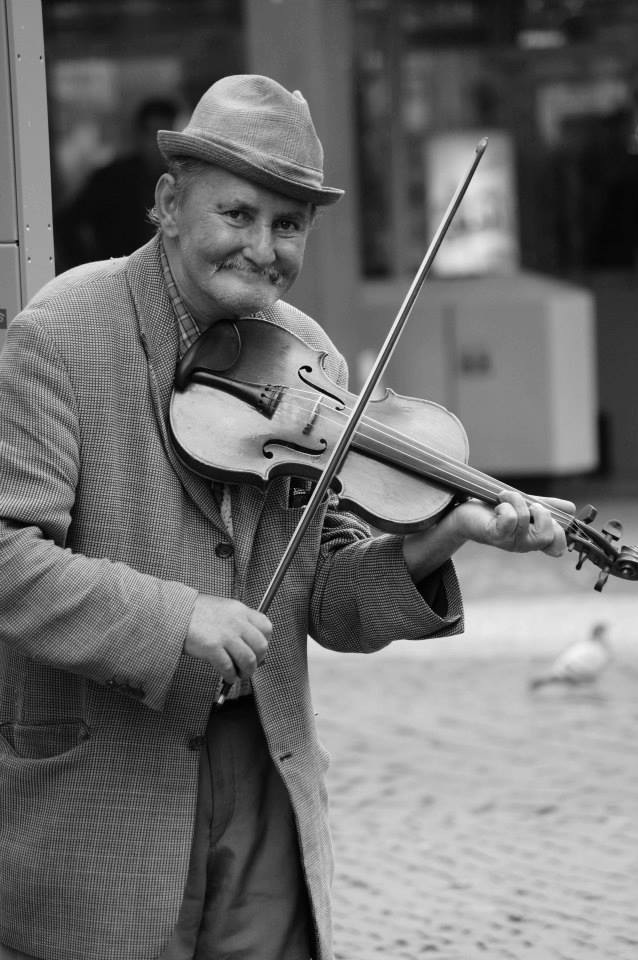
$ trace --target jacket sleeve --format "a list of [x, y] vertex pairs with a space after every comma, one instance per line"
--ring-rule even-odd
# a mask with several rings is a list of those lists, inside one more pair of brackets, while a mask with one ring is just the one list
[[364, 525], [347, 513], [339, 514], [332, 505], [327, 510], [311, 607], [312, 621], [311, 636], [324, 647], [345, 652], [374, 652], [399, 639], [416, 640], [435, 635], [442, 636], [457, 634], [463, 631], [463, 608], [461, 595], [453, 563], [449, 561], [419, 584], [414, 583], [403, 558], [401, 537], [394, 535], [370, 536]]
[[146, 705], [161, 708], [178, 662], [197, 592], [179, 583], [162, 581], [117, 562], [84, 556], [67, 548], [75, 491], [81, 468], [81, 440], [74, 394], [65, 366], [45, 330], [25, 313], [16, 318], [9, 328], [6, 347], [0, 359], [0, 611], [0, 640], [25, 657], [111, 685], [120, 677], [126, 677], [138, 696], [142, 689]]
[[[336, 499], [332, 497], [325, 516], [311, 605], [311, 635], [321, 646], [344, 652], [371, 652], [381, 649], [397, 639], [417, 640], [434, 635], [442, 636], [458, 634], [463, 631], [463, 607], [461, 594], [453, 563], [449, 561], [419, 584], [414, 583], [403, 558], [401, 537], [394, 535], [371, 536], [368, 527], [351, 514], [338, 512]], [[348, 370], [345, 360], [328, 341], [327, 358], [329, 375], [342, 386], [348, 386]]]

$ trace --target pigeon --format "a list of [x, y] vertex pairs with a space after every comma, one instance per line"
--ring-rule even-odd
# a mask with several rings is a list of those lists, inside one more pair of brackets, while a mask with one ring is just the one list
[[611, 660], [611, 650], [609, 645], [607, 625], [603, 623], [596, 623], [587, 638], [575, 641], [562, 651], [546, 671], [531, 679], [529, 685], [532, 690], [551, 684], [562, 684], [575, 686], [592, 683], [596, 680]]

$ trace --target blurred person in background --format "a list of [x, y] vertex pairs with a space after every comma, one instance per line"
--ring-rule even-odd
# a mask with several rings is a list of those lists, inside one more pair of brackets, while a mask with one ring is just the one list
[[66, 269], [80, 263], [130, 254], [153, 236], [155, 228], [146, 215], [154, 202], [155, 184], [166, 167], [157, 145], [157, 131], [163, 128], [172, 129], [178, 116], [179, 110], [177, 103], [167, 98], [152, 98], [144, 101], [136, 110], [133, 122], [131, 149], [91, 173], [77, 194], [56, 218], [56, 263], [59, 269]]
[[[200, 336], [227, 318], [259, 317], [291, 332], [325, 355], [328, 375], [345, 386], [346, 361], [318, 324], [283, 299], [298, 276], [317, 207], [334, 205], [343, 192], [323, 184], [323, 152], [304, 97], [263, 76], [224, 77], [205, 93], [183, 132], [160, 130], [158, 140], [169, 169], [158, 180], [155, 197], [156, 236], [128, 257], [76, 267], [47, 284], [10, 326], [0, 373], [0, 751], [0, 959], [64, 960], [332, 960], [330, 890], [332, 863], [325, 781], [327, 758], [317, 736], [307, 668], [307, 635], [331, 650], [374, 653], [397, 639], [452, 635], [463, 630], [461, 596], [451, 557], [468, 539], [516, 552], [562, 553], [566, 537], [545, 506], [505, 491], [494, 509], [474, 500], [456, 506], [423, 533], [375, 536], [331, 496], [321, 505], [266, 615], [257, 610], [302, 511], [295, 489], [305, 483], [278, 476], [264, 491], [245, 484], [212, 483], [180, 462], [166, 424], [176, 365]], [[222, 706], [222, 684], [232, 685]]]

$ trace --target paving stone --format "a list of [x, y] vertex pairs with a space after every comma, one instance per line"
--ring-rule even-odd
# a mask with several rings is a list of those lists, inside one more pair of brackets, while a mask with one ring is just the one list
[[[638, 625], [626, 593], [619, 654], [592, 690], [558, 689], [531, 696], [527, 684], [540, 659], [533, 635], [533, 605], [544, 600], [521, 592], [519, 618], [528, 625], [514, 656], [504, 656], [503, 627], [518, 598], [495, 592], [491, 599], [501, 634], [494, 635], [493, 652], [426, 655], [311, 655], [312, 688], [321, 736], [333, 757], [329, 777], [332, 825], [337, 866], [334, 889], [336, 959], [341, 960], [418, 960], [473, 960], [484, 956], [494, 960], [635, 960], [638, 956], [638, 643], [627, 633]], [[588, 629], [591, 609], [570, 582], [557, 600], [574, 614], [569, 631]], [[556, 646], [565, 639], [556, 624]]]

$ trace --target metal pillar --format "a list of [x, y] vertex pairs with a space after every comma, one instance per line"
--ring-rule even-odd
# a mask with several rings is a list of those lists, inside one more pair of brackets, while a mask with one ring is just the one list
[[54, 266], [49, 145], [41, 0], [0, 0], [0, 348], [3, 344], [7, 325], [36, 291], [54, 275]]
[[352, 26], [349, 0], [244, 0], [246, 58], [248, 71], [270, 76], [292, 90], [298, 88], [307, 99], [325, 151], [325, 176], [327, 185], [345, 188], [347, 194], [336, 206], [321, 213], [319, 222], [309, 239], [304, 268], [288, 299], [320, 322], [351, 361], [358, 354], [359, 340], [354, 322], [359, 281], [358, 237], [352, 77]]

